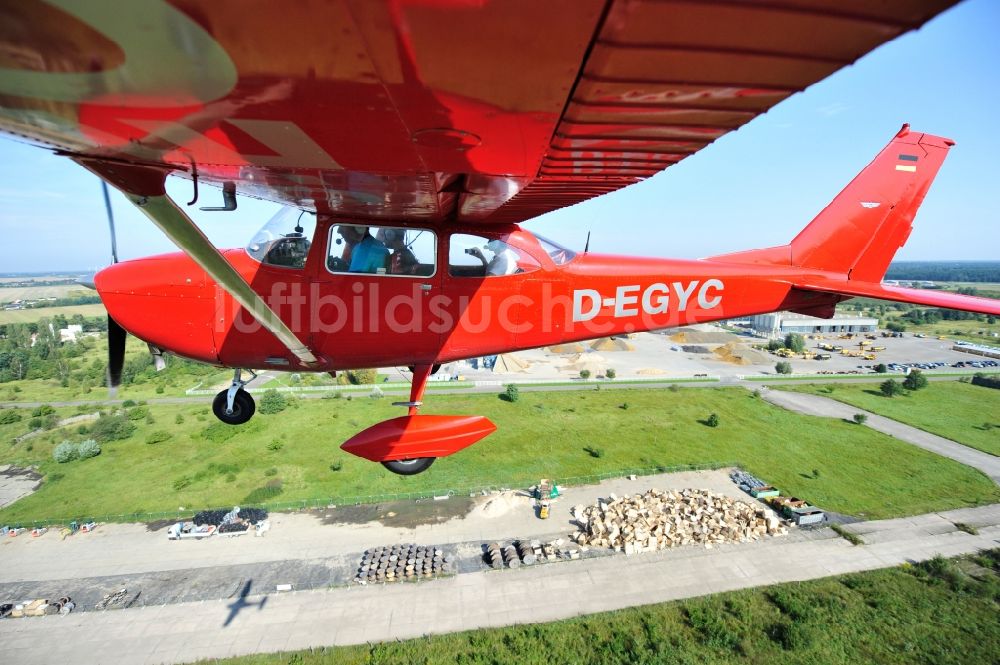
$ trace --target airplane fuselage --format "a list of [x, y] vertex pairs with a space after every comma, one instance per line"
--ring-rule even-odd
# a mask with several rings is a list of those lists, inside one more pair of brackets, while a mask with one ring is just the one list
[[457, 274], [441, 259], [432, 274], [404, 279], [385, 274], [332, 273], [327, 267], [329, 227], [338, 220], [321, 220], [301, 270], [261, 263], [242, 249], [225, 250], [226, 258], [321, 362], [307, 367], [187, 256], [179, 252], [116, 264], [98, 274], [95, 283], [112, 317], [133, 335], [160, 348], [196, 360], [233, 367], [319, 371], [442, 363], [460, 359], [743, 316], [780, 309], [818, 310], [832, 306], [840, 297], [796, 292], [789, 285], [803, 269], [764, 265], [757, 269], [711, 261], [655, 259], [582, 253], [558, 265], [531, 233], [512, 225], [489, 229], [435, 228], [436, 257], [448, 257], [452, 237], [473, 232], [486, 238], [501, 237], [522, 256], [521, 267], [513, 274], [475, 277]]

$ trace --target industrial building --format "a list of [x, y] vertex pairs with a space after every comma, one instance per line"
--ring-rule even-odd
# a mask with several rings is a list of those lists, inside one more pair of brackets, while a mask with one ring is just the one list
[[878, 326], [878, 318], [846, 317], [837, 317], [830, 319], [825, 319], [787, 312], [776, 312], [751, 317], [749, 322], [755, 332], [765, 336], [783, 336], [789, 333], [814, 334], [821, 333], [872, 333], [876, 331]]

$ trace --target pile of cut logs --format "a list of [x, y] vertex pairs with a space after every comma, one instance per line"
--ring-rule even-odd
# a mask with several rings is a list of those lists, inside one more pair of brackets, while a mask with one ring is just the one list
[[642, 494], [619, 498], [612, 494], [607, 499], [586, 507], [579, 505], [573, 508], [572, 515], [581, 528], [570, 536], [577, 544], [603, 548], [610, 548], [630, 554], [658, 550], [690, 544], [704, 544], [707, 548], [720, 543], [754, 541], [766, 535], [782, 535], [788, 531], [773, 511], [704, 490], [663, 491], [652, 489]]

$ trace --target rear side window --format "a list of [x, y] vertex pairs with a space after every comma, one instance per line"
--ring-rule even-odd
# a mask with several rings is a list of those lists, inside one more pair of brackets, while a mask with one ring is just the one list
[[328, 271], [335, 273], [356, 273], [403, 277], [429, 277], [436, 273], [437, 236], [429, 229], [349, 224], [339, 224], [331, 227], [328, 255], [326, 261]]

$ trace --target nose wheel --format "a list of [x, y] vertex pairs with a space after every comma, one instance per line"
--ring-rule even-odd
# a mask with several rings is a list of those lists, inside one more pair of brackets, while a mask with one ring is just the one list
[[[232, 384], [229, 388], [218, 393], [214, 399], [212, 407], [214, 415], [221, 421], [227, 424], [236, 425], [247, 423], [255, 413], [255, 403], [252, 397], [243, 387], [250, 381], [242, 381], [242, 371], [236, 368]], [[252, 380], [257, 377], [251, 370]]]

